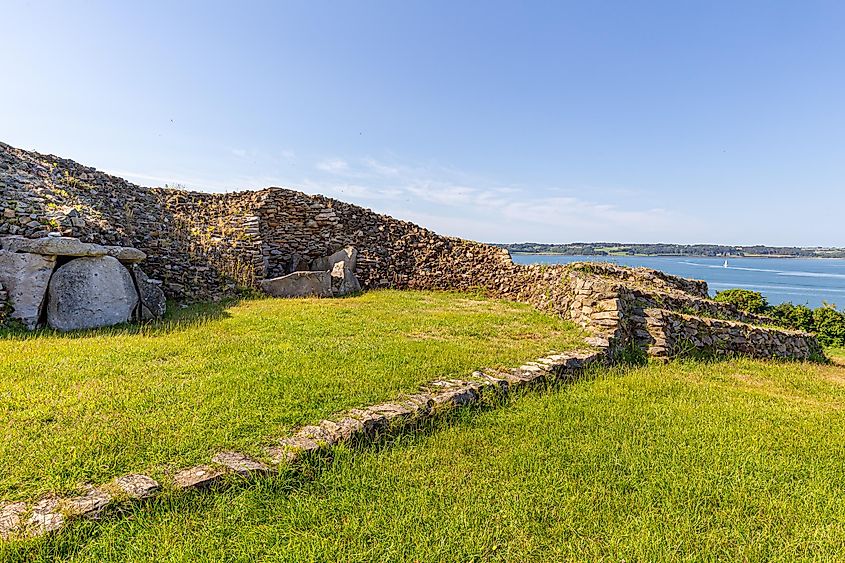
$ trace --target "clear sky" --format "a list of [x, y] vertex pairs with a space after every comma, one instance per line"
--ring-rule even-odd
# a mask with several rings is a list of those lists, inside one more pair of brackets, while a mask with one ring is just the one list
[[0, 140], [13, 145], [67, 157], [146, 185], [180, 184], [213, 192], [280, 185], [350, 201], [457, 236], [496, 242], [561, 242], [584, 241], [753, 243], [845, 246], [845, 1], [797, 1], [536, 2], [440, 1], [158, 2], [0, 0], [2, 80], [0, 84]]

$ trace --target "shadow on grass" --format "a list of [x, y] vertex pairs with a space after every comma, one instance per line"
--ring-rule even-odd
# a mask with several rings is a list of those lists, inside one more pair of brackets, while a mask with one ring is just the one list
[[0, 329], [0, 340], [15, 340], [20, 341], [45, 338], [83, 339], [107, 336], [130, 335], [143, 335], [148, 336], [163, 335], [198, 326], [211, 321], [231, 317], [227, 310], [244, 299], [231, 299], [214, 303], [198, 303], [183, 307], [174, 303], [169, 303], [167, 312], [163, 318], [159, 320], [136, 323], [127, 323], [110, 327], [62, 332], [47, 328], [41, 328], [31, 331], [27, 330], [21, 326]]

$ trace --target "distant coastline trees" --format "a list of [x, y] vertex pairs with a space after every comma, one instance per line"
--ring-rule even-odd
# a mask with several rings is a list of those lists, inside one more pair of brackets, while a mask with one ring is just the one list
[[703, 244], [689, 245], [661, 243], [652, 244], [598, 242], [594, 243], [576, 243], [556, 244], [534, 243], [512, 243], [495, 245], [516, 253], [604, 256], [611, 255], [646, 255], [727, 257], [736, 256], [776, 256], [845, 258], [845, 248], [835, 248], [772, 247], [763, 245], [741, 246], [713, 245]]

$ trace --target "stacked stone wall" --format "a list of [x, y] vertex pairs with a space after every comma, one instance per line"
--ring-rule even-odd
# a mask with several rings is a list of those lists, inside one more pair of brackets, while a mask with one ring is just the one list
[[56, 233], [95, 243], [139, 248], [150, 256], [148, 267], [152, 275], [164, 282], [164, 289], [169, 297], [180, 299], [214, 299], [234, 293], [239, 284], [251, 285], [261, 272], [261, 248], [257, 219], [251, 214], [253, 194], [206, 194], [174, 189], [145, 188], [66, 159], [22, 150], [0, 143], [0, 236], [8, 234], [37, 238]]
[[646, 314], [646, 324], [650, 339], [648, 351], [650, 355], [657, 357], [672, 357], [696, 351], [712, 352], [719, 355], [738, 354], [761, 359], [776, 358], [808, 360], [822, 358], [823, 352], [815, 337], [805, 333], [774, 328], [757, 326], [739, 322], [697, 317], [660, 309], [647, 309]]

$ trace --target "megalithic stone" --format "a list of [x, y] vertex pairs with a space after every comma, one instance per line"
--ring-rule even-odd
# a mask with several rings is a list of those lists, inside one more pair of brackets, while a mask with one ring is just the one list
[[29, 330], [36, 328], [42, 312], [50, 278], [56, 263], [56, 257], [24, 253], [18, 253], [1, 250], [0, 255], [0, 282], [7, 293], [8, 302], [12, 309], [11, 318], [20, 320]]

